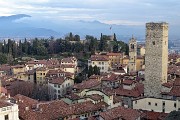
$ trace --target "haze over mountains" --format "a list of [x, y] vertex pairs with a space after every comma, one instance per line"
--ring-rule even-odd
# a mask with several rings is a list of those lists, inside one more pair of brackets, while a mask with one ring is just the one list
[[[114, 33], [116, 33], [118, 39], [126, 41], [127, 40], [133, 35], [140, 41], [144, 41], [145, 35], [145, 25], [135, 25], [137, 26], [129, 25], [114, 25], [116, 24], [111, 25], [99, 22], [100, 21], [87, 21], [79, 20], [81, 21], [63, 20], [53, 20], [49, 18], [45, 19], [41, 19], [33, 18], [33, 16], [31, 16], [24, 14], [18, 14], [16, 15], [8, 16], [4, 16], [0, 17], [0, 37], [1, 39], [6, 38], [25, 38], [25, 37], [29, 38], [40, 37], [47, 38], [51, 36], [58, 37], [64, 37], [67, 33], [71, 32], [74, 34], [79, 34], [83, 39], [85, 35], [91, 35], [95, 36], [99, 38], [101, 33], [108, 35], [110, 35]], [[170, 25], [170, 31], [169, 35], [170, 39], [176, 39], [180, 38], [180, 34], [178, 34], [179, 29], [180, 27], [176, 26], [177, 27], [173, 26]]]

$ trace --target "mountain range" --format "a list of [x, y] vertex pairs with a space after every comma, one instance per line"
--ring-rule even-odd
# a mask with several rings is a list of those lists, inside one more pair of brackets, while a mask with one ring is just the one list
[[[70, 32], [74, 33], [72, 34], [77, 34], [81, 36], [81, 39], [84, 39], [85, 35], [92, 35], [98, 38], [99, 38], [101, 33], [108, 35], [113, 35], [111, 34], [116, 33], [118, 39], [121, 40], [126, 41], [130, 39], [132, 35], [138, 39], [140, 41], [144, 41], [145, 35], [145, 25], [140, 26], [126, 25], [119, 25], [111, 24], [113, 25], [103, 23], [99, 21], [82, 21], [84, 20], [77, 21], [65, 20], [67, 21], [61, 20], [56, 20], [56, 22], [50, 19], [34, 19], [33, 16], [28, 15], [24, 14], [16, 14], [18, 15], [5, 16], [1, 16], [0, 19], [0, 39], [9, 38], [32, 38], [36, 37], [49, 38], [50, 36], [59, 37], [63, 37], [69, 33]], [[179, 35], [178, 37], [177, 31], [178, 31], [175, 26], [170, 33], [171, 40], [172, 39], [178, 39]]]

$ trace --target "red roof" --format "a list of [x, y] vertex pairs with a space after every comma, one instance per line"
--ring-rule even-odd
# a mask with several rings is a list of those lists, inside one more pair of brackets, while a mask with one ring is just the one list
[[90, 59], [92, 61], [109, 61], [109, 58], [107, 56], [103, 55], [92, 55]]
[[103, 97], [101, 95], [97, 94], [94, 94], [90, 95], [86, 96], [86, 97], [91, 99], [95, 101], [97, 101], [103, 99]]
[[142, 118], [142, 119], [151, 120], [164, 120], [167, 116], [169, 114], [165, 113], [158, 112], [148, 111], [144, 111]]
[[100, 115], [104, 120], [110, 120], [121, 119], [130, 120], [134, 120], [140, 118], [140, 117], [142, 113], [134, 109], [129, 108], [125, 108], [121, 106], [119, 107], [114, 108], [107, 110], [109, 111], [101, 112]]
[[57, 84], [61, 85], [65, 80], [65, 78], [63, 77], [57, 77], [57, 78], [50, 80], [49, 83], [53, 84]]
[[163, 83], [162, 86], [169, 88], [171, 88], [173, 86], [173, 82], [166, 82], [168, 83]]
[[12, 106], [12, 104], [6, 101], [4, 101], [0, 100], [0, 108], [10, 106]]
[[123, 80], [123, 84], [126, 85], [131, 85], [136, 82], [133, 80]]
[[122, 54], [120, 53], [107, 53], [107, 56], [122, 56]]
[[119, 76], [113, 73], [109, 74], [105, 76], [100, 80], [104, 81], [119, 81]]
[[124, 88], [119, 88], [115, 89], [116, 96], [117, 95], [122, 96], [135, 97], [140, 97], [144, 92], [144, 85], [139, 83], [137, 84], [136, 84], [135, 88], [131, 90], [123, 89]]

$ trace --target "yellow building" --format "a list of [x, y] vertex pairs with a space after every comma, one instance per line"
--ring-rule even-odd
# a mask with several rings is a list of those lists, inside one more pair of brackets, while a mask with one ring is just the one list
[[145, 45], [141, 44], [138, 44], [137, 49], [137, 54], [141, 56], [145, 56]]
[[[136, 63], [136, 70], [138, 71], [144, 68], [144, 57], [142, 56], [137, 56]], [[129, 61], [129, 57], [127, 56], [126, 55], [123, 59], [123, 63], [124, 65], [128, 65]]]
[[37, 68], [36, 71], [36, 83], [39, 84], [46, 84], [47, 83], [45, 79], [45, 77], [47, 73], [49, 70], [45, 67], [40, 67], [42, 68]]
[[123, 62], [123, 55], [120, 53], [107, 53], [107, 55], [109, 59], [111, 66], [114, 64], [122, 64]]
[[19, 73], [22, 73], [26, 71], [26, 66], [24, 65], [15, 65], [17, 66], [12, 66], [12, 73], [15, 75]]
[[16, 73], [16, 78], [21, 80], [28, 81], [28, 74], [25, 72], [21, 72], [17, 74]]
[[125, 65], [128, 65], [129, 61], [129, 56], [124, 56], [122, 61], [124, 62], [121, 62]]
[[105, 55], [92, 55], [90, 59], [88, 61], [88, 68], [90, 66], [94, 67], [96, 65], [100, 70], [100, 72], [104, 72], [102, 73], [107, 72], [108, 72], [111, 67], [109, 58]]
[[144, 64], [144, 58], [141, 56], [137, 56], [136, 65], [136, 70], [138, 71], [142, 69]]

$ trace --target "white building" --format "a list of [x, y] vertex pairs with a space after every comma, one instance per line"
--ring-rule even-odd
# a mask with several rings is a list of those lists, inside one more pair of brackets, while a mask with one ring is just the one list
[[176, 110], [176, 111], [180, 110], [180, 101], [178, 100], [167, 99], [153, 98], [139, 98], [141, 99], [134, 100], [133, 103], [133, 109], [139, 109], [144, 110], [157, 112], [161, 112], [170, 113], [172, 111]]
[[67, 89], [71, 88], [74, 84], [74, 80], [70, 78], [62, 77], [58, 77], [56, 78], [52, 78], [52, 80], [49, 80], [48, 84], [49, 94], [51, 95], [51, 99], [56, 99], [60, 98], [67, 93]]
[[100, 72], [108, 72], [110, 68], [110, 62], [108, 57], [107, 56], [99, 55], [95, 55], [91, 56], [91, 57], [88, 61], [88, 68], [90, 66], [94, 67], [96, 65], [100, 70]]
[[0, 120], [19, 120], [19, 112], [18, 114], [19, 111], [18, 106], [19, 105], [15, 104], [5, 101], [0, 101]]

